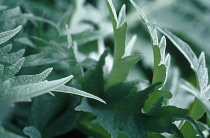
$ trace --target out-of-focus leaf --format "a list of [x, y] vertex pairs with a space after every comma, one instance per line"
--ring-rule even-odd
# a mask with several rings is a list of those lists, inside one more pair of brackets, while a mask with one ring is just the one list
[[77, 98], [72, 96], [60, 93], [55, 93], [55, 97], [53, 97], [49, 95], [44, 95], [34, 98], [33, 103], [32, 101], [30, 124], [36, 127], [41, 133], [43, 137], [53, 137], [58, 136], [64, 134], [68, 132], [76, 127], [77, 115], [77, 114], [74, 110], [75, 107], [78, 103]]
[[14, 133], [10, 132], [6, 130], [1, 126], [0, 129], [0, 137], [5, 138], [27, 138], [25, 137], [21, 136]]
[[35, 127], [31, 126], [27, 127], [26, 126], [23, 130], [24, 133], [31, 138], [41, 138], [41, 134], [40, 133]]
[[22, 37], [15, 39], [15, 41], [20, 43], [31, 47], [32, 48], [36, 48], [36, 46], [29, 38], [25, 37]]
[[42, 81], [51, 73], [52, 69], [53, 68], [48, 68], [50, 69], [47, 69], [41, 73], [36, 75], [24, 75], [18, 76], [11, 81], [11, 85], [13, 86], [24, 85], [32, 83], [37, 83]]
[[97, 100], [103, 103], [107, 103], [105, 101], [98, 97], [86, 92], [79, 90], [75, 88], [63, 85], [64, 86], [59, 87], [54, 90], [53, 91], [65, 93], [68, 93], [77, 95], [93, 99]]
[[[18, 6], [15, 6], [10, 9], [5, 8], [4, 10], [0, 11], [0, 14], [1, 28], [2, 26], [1, 30], [3, 31], [10, 30], [20, 25], [24, 25], [26, 23], [27, 19], [26, 19], [21, 16], [25, 14], [22, 13], [20, 6], [19, 8], [19, 4]], [[6, 5], [9, 7], [11, 6]]]
[[15, 87], [7, 86], [10, 85], [10, 81], [8, 80], [7, 80], [4, 82], [3, 83], [1, 91], [1, 99], [4, 99], [16, 102], [22, 101], [26, 101], [30, 100], [30, 98], [46, 93], [47, 93], [55, 89], [56, 88], [61, 86], [68, 82], [74, 76], [70, 76], [59, 80], [49, 81], [43, 81], [38, 83], [34, 83], [25, 85], [13, 86]]
[[12, 64], [14, 63], [24, 55], [25, 51], [24, 49], [18, 51], [13, 53], [8, 53], [11, 51], [12, 47], [12, 45], [10, 44], [5, 46], [1, 48], [0, 49], [0, 63], [1, 61], [4, 66], [5, 64], [3, 63]]
[[1, 87], [0, 91], [2, 101], [3, 100], [7, 100], [15, 102], [22, 101], [27, 101], [31, 99], [33, 97], [52, 91], [75, 94], [86, 97], [95, 99], [101, 102], [105, 103], [106, 102], [101, 99], [93, 95], [77, 89], [71, 87], [65, 86], [63, 85], [66, 83], [71, 79], [74, 77], [72, 75], [68, 77], [59, 80], [51, 81], [50, 82], [45, 80], [44, 79], [49, 75], [52, 70], [52, 68], [50, 68], [41, 73], [37, 75], [24, 75], [16, 77], [14, 76], [18, 73], [22, 66], [24, 61], [24, 58], [22, 58], [19, 60], [14, 64], [10, 66], [3, 68], [1, 74], [0, 72], [1, 80], [1, 84], [0, 82]]
[[95, 40], [97, 40], [99, 36], [103, 36], [103, 33], [102, 33], [98, 31], [94, 31], [88, 30], [89, 31], [85, 31], [77, 34], [72, 35], [72, 39], [74, 39], [77, 43], [78, 45], [82, 45], [88, 42]]
[[31, 20], [38, 21], [50, 24], [52, 26], [57, 30], [59, 34], [61, 34], [61, 30], [59, 28], [57, 24], [50, 20], [40, 17], [35, 16], [31, 14], [25, 14], [21, 16], [25, 17], [24, 18], [29, 20], [30, 19]]

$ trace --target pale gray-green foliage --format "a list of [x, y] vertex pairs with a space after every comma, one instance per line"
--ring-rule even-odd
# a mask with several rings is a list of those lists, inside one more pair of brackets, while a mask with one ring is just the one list
[[44, 78], [45, 80], [47, 76], [51, 73], [52, 69], [53, 68], [48, 68], [50, 69], [47, 69], [41, 73], [36, 75], [24, 75], [18, 76], [13, 79], [13, 81], [11, 81], [12, 86], [24, 85], [32, 83], [37, 83], [44, 80]]
[[[71, 75], [65, 78], [59, 79], [60, 80], [48, 81], [44, 79], [49, 75], [52, 70], [51, 68], [48, 69], [41, 73], [37, 75], [25, 75], [17, 76], [16, 78], [16, 75], [20, 70], [24, 63], [25, 59], [26, 58], [22, 57], [25, 51], [8, 54], [12, 48], [12, 45], [8, 45], [0, 49], [0, 56], [5, 58], [2, 58], [2, 61], [10, 64], [12, 65], [5, 66], [0, 64], [0, 99], [3, 100], [7, 100], [13, 102], [26, 101], [30, 101], [32, 97], [33, 97], [46, 93], [53, 91], [76, 94], [82, 96], [82, 95], [86, 97], [95, 99], [105, 103], [103, 100], [95, 96], [79, 90], [66, 86], [62, 86], [74, 77]], [[18, 27], [14, 29], [1, 33], [0, 34], [0, 39], [1, 43], [3, 43], [7, 41], [19, 32], [21, 28], [21, 26]], [[58, 87], [62, 87], [60, 89], [54, 90]], [[32, 57], [31, 58], [31, 59], [36, 58], [36, 56]], [[14, 63], [12, 63], [16, 60], [18, 60]]]
[[161, 28], [160, 26], [156, 26], [159, 30], [169, 38], [172, 42], [180, 51], [186, 58], [190, 63], [191, 67], [195, 72], [197, 77], [198, 87], [199, 87], [198, 89], [193, 87], [190, 83], [186, 83], [182, 84], [182, 87], [190, 92], [198, 98], [203, 104], [209, 116], [210, 114], [210, 110], [209, 101], [210, 97], [209, 96], [210, 90], [210, 86], [208, 83], [208, 70], [206, 66], [205, 56], [204, 52], [201, 53], [198, 59], [195, 54], [187, 43], [186, 43], [179, 38], [174, 35], [170, 32], [165, 29]]
[[[27, 57], [22, 57], [25, 51], [21, 50], [13, 53], [8, 53], [12, 50], [12, 45], [10, 44], [0, 48], [0, 60], [2, 64], [0, 64], [0, 99], [2, 107], [6, 103], [10, 104], [15, 102], [26, 101], [31, 101], [31, 98], [47, 93], [54, 95], [51, 91], [58, 92], [74, 94], [94, 99], [104, 103], [106, 102], [98, 97], [83, 91], [70, 87], [63, 85], [74, 77], [71, 75], [67, 77], [61, 79], [50, 81], [45, 80], [47, 76], [52, 72], [52, 68], [47, 69], [41, 73], [36, 75], [23, 75], [17, 76], [17, 74], [23, 66], [32, 66], [46, 64], [56, 62], [59, 60], [54, 61], [50, 59], [43, 58], [44, 54], [43, 53], [39, 54], [31, 55]], [[20, 26], [12, 30], [4, 32], [0, 34], [0, 40], [2, 44], [7, 41], [14, 36], [20, 31], [21, 27]], [[33, 127], [27, 127], [22, 131], [27, 135], [33, 138], [41, 137], [41, 136], [37, 129]], [[18, 138], [22, 136], [20, 136], [12, 133], [5, 130], [1, 126], [0, 135], [2, 137], [14, 138]], [[59, 50], [64, 50], [59, 48], [56, 44], [46, 41], [40, 40], [55, 48]]]
[[160, 64], [164, 64], [166, 67], [168, 69], [170, 65], [170, 54], [167, 54], [165, 57], [166, 43], [166, 39], [164, 35], [161, 39], [161, 41], [160, 41], [158, 46], [159, 46], [160, 49], [161, 59], [159, 64], [162, 65]]
[[21, 10], [20, 7], [16, 7], [11, 9], [7, 9], [7, 7], [2, 11], [1, 10], [0, 15], [1, 27], [2, 27], [1, 30], [6, 31], [6, 29], [12, 29], [21, 24], [24, 25], [26, 23], [27, 19], [23, 18], [22, 14], [23, 15], [24, 15]]
[[31, 98], [52, 91], [67, 93], [75, 94], [86, 97], [95, 99], [105, 103], [103, 100], [95, 96], [79, 90], [63, 85], [66, 83], [71, 79], [74, 77], [72, 75], [68, 77], [57, 80], [52, 81], [48, 81], [44, 80], [50, 73], [53, 70], [50, 68], [41, 73], [37, 75], [24, 75], [15, 77], [15, 76], [19, 71], [24, 62], [24, 58], [22, 58], [19, 60], [14, 64], [10, 66], [6, 67], [1, 66], [1, 70], [0, 74], [1, 78], [1, 84], [0, 82], [1, 88], [0, 90], [1, 94], [1, 99], [4, 99], [15, 102], [22, 101], [30, 101]]
[[[62, 27], [62, 24], [64, 27], [67, 23], [68, 27], [67, 31], [68, 30], [70, 30], [72, 34], [78, 34], [92, 31], [93, 30], [93, 26], [89, 24], [85, 23], [82, 22], [84, 21], [90, 21], [95, 24], [99, 25], [99, 32], [97, 31], [94, 33], [101, 33], [104, 35], [111, 32], [111, 23], [106, 20], [107, 16], [107, 12], [105, 10], [105, 12], [102, 10], [106, 9], [105, 4], [106, 3], [101, 2], [99, 3], [103, 3], [103, 6], [105, 7], [100, 8], [96, 8], [94, 7], [90, 4], [85, 4], [85, 0], [77, 0], [72, 2], [73, 4], [71, 5], [76, 5], [71, 9], [70, 9], [67, 11], [66, 12], [58, 23], [59, 26], [61, 26], [62, 32], [64, 34], [66, 34], [66, 28]], [[96, 40], [99, 37], [95, 37]], [[89, 14], [86, 14], [87, 13]], [[79, 41], [78, 42], [79, 44]]]
[[[11, 78], [6, 80], [1, 83], [1, 99], [5, 99], [13, 102], [26, 101], [30, 101], [31, 98], [42, 94], [47, 93], [55, 89], [56, 88], [61, 86], [68, 82], [73, 76], [70, 76], [62, 79], [51, 81], [43, 81], [35, 83], [30, 83], [30, 80], [29, 83], [21, 85], [22, 84], [18, 85], [12, 86], [11, 80], [12, 81], [14, 80]], [[26, 76], [18, 80], [19, 82], [26, 83], [28, 79], [28, 77]], [[33, 79], [31, 76], [30, 79]], [[36, 81], [35, 79], [34, 81]], [[36, 80], [36, 77], [35, 78]]]
[[23, 130], [24, 134], [25, 134], [31, 138], [42, 138], [41, 134], [40, 133], [35, 127], [31, 126], [27, 127], [26, 126]]
[[[167, 71], [170, 65], [170, 56], [168, 53], [166, 57], [165, 55], [166, 43], [166, 38], [164, 36], [162, 37], [160, 42], [159, 42], [156, 28], [154, 27], [155, 23], [151, 24], [146, 17], [142, 11], [138, 6], [133, 0], [130, 0], [133, 5], [139, 14], [140, 16], [143, 20], [143, 21], [146, 25], [149, 32], [149, 33], [153, 46], [158, 46], [159, 52], [157, 51], [158, 54], [155, 54], [157, 52], [154, 52], [154, 57], [156, 59], [161, 59], [156, 61], [158, 61], [158, 62], [153, 64], [160, 66], [158, 65], [164, 65], [166, 68], [166, 73], [165, 73], [167, 76]], [[167, 77], [165, 77], [164, 81], [165, 81]], [[154, 49], [153, 49], [154, 51], [156, 50]]]
[[[127, 30], [127, 24], [125, 11], [125, 5], [123, 5], [119, 13], [118, 17], [117, 18], [117, 14], [113, 4], [111, 0], [107, 0], [108, 9], [111, 17], [113, 27], [114, 37], [114, 60], [113, 64], [106, 87], [108, 88], [115, 85], [125, 81], [129, 71], [133, 65], [137, 63], [141, 58], [141, 55], [130, 55], [130, 50], [126, 51], [127, 50], [126, 47], [127, 47], [125, 43]], [[130, 49], [132, 48], [134, 44], [133, 40], [132, 39], [130, 44], [129, 42], [128, 49]]]
[[[147, 2], [150, 4], [140, 5], [144, 7], [144, 11], [148, 13], [147, 17], [154, 20], [159, 24], [176, 33], [181, 35], [183, 39], [187, 41], [192, 44], [191, 47], [197, 49], [201, 50], [208, 51], [210, 50], [209, 43], [210, 28], [209, 25], [209, 13], [210, 13], [209, 9], [210, 5], [208, 0], [200, 0], [195, 2], [195, 1], [188, 0], [184, 1], [180, 0], [169, 0], [171, 1], [163, 0], [157, 0], [157, 3], [160, 2], [161, 4], [152, 4], [156, 2]], [[206, 52], [206, 57], [210, 58], [209, 57], [209, 52]], [[197, 34], [199, 34], [199, 38], [198, 36]]]
[[197, 70], [198, 66], [198, 60], [195, 54], [187, 43], [183, 41], [179, 38], [175, 36], [171, 33], [165, 29], [161, 28], [161, 27], [156, 25], [156, 29], [157, 27], [162, 33], [168, 37], [171, 41], [182, 53], [187, 59], [190, 63], [191, 67], [193, 70]]
[[18, 52], [8, 53], [10, 52], [12, 48], [12, 44], [9, 44], [1, 48], [0, 49], [0, 62], [4, 62], [10, 64], [12, 64], [16, 62], [17, 60], [18, 59], [22, 57], [24, 55], [25, 51], [24, 49], [17, 51]]
[[23, 65], [23, 67], [27, 67], [36, 66], [49, 64], [58, 63], [62, 61], [62, 59], [57, 59], [45, 58], [45, 53], [43, 53], [45, 52], [31, 55], [25, 57], [25, 61]]
[[11, 30], [4, 32], [0, 33], [0, 44], [1, 44], [7, 41], [14, 36], [21, 30], [22, 26], [18, 26], [18, 27], [12, 30]]
[[0, 15], [1, 19], [0, 20], [6, 22], [13, 21], [15, 19], [20, 18], [20, 17], [22, 14], [20, 7], [16, 7], [11, 9], [7, 9], [7, 6], [1, 13]]
[[[167, 79], [167, 75], [170, 64], [170, 56], [168, 53], [166, 57], [165, 55], [166, 43], [166, 38], [163, 36], [159, 42], [157, 31], [155, 27], [154, 26], [155, 23], [151, 24], [146, 17], [142, 11], [138, 6], [133, 0], [130, 0], [133, 5], [143, 20], [144, 24], [145, 23], [151, 39], [153, 47], [154, 59], [154, 71], [152, 83], [154, 84], [159, 82], [163, 83], [162, 84], [163, 87]], [[148, 100], [145, 105], [145, 110], [148, 111], [149, 109], [154, 103], [157, 100], [162, 96], [166, 97], [167, 98], [171, 98], [172, 96], [170, 92], [163, 90], [162, 91], [160, 87], [159, 89], [156, 89], [156, 93], [151, 94]]]
[[8, 6], [0, 5], [0, 11], [5, 10], [7, 7]]
[[[38, 17], [32, 14], [28, 13], [23, 13], [22, 14], [21, 9], [20, 7], [16, 7], [12, 9], [7, 9], [3, 11], [0, 15], [1, 20], [0, 18], [0, 20], [6, 22], [14, 22], [18, 21], [20, 22], [19, 20], [25, 21], [30, 20], [43, 22], [48, 23], [48, 24], [53, 26], [58, 32], [58, 33], [62, 33], [61, 32], [57, 24], [50, 20], [40, 17]], [[4, 23], [6, 24], [3, 25], [7, 28], [9, 24]]]
[[4, 67], [3, 70], [0, 75], [2, 76], [1, 80], [3, 81], [9, 79], [10, 78], [14, 78], [15, 74], [17, 74], [21, 68], [23, 64], [24, 60], [24, 58], [19, 59], [16, 63], [15, 63], [9, 66]]
[[25, 37], [19, 37], [14, 40], [14, 41], [19, 43], [22, 44], [23, 44], [32, 48], [38, 48], [36, 46], [29, 38]]

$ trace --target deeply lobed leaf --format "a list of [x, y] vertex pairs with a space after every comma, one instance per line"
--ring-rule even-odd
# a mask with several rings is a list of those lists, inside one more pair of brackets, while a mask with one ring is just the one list
[[[144, 110], [147, 111], [149, 110], [156, 100], [158, 100], [161, 96], [166, 96], [165, 99], [166, 98], [171, 98], [172, 96], [170, 92], [163, 90], [161, 92], [161, 87], [163, 87], [166, 81], [167, 77], [168, 70], [170, 65], [170, 57], [169, 53], [165, 58], [165, 55], [166, 41], [164, 36], [162, 37], [160, 42], [159, 42], [157, 33], [156, 29], [153, 24], [150, 24], [150, 23], [144, 14], [138, 6], [133, 0], [130, 0], [130, 1], [133, 5], [139, 14], [143, 21], [146, 25], [153, 45], [154, 63], [154, 72], [152, 82], [152, 84], [157, 84], [155, 83], [161, 82], [162, 84], [159, 89], [158, 87], [155, 92], [151, 94], [147, 102], [146, 103]], [[167, 96], [165, 95], [169, 95], [171, 96]]]
[[114, 7], [112, 3], [112, 0], [108, 0], [106, 1], [107, 3], [108, 9], [111, 17], [114, 35], [114, 60], [111, 72], [107, 83], [106, 88], [108, 88], [115, 85], [125, 81], [126, 78], [131, 67], [138, 62], [141, 58], [141, 56], [140, 55], [136, 55], [124, 56], [125, 54], [126, 45], [125, 44], [126, 39], [127, 25], [125, 13], [125, 6], [122, 6], [118, 18]]

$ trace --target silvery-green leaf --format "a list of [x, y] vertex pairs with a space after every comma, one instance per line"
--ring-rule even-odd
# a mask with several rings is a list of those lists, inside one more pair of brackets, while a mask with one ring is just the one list
[[116, 11], [112, 2], [112, 0], [106, 0], [110, 14], [111, 20], [112, 20], [112, 24], [114, 29], [117, 29], [118, 21]]
[[37, 83], [44, 80], [51, 72], [52, 70], [52, 68], [48, 68], [50, 69], [47, 69], [41, 73], [36, 75], [23, 75], [15, 77], [13, 81], [11, 82], [12, 86], [24, 85], [32, 83]]
[[19, 37], [21, 38], [16, 38], [15, 41], [22, 44], [29, 46], [32, 48], [36, 48], [36, 46], [29, 38], [25, 37]]
[[21, 15], [21, 11], [20, 7], [16, 7], [14, 8], [5, 10], [1, 13], [0, 17], [0, 21], [10, 21], [15, 18], [17, 18]]
[[27, 100], [31, 98], [42, 94], [47, 93], [63, 85], [73, 78], [72, 74], [71, 76], [57, 80], [51, 81], [46, 81], [46, 80], [41, 82], [29, 84], [16, 86], [12, 87], [7, 87], [5, 90], [4, 88], [2, 94], [1, 98], [11, 101], [18, 102]]
[[10, 66], [6, 67], [5, 67], [4, 71], [4, 75], [8, 77], [14, 77], [14, 75], [16, 75], [18, 73], [22, 66], [24, 62], [25, 58], [24, 57], [20, 59], [16, 62], [16, 63]]
[[12, 64], [18, 60], [16, 59], [19, 59], [24, 55], [25, 51], [23, 48], [22, 50], [20, 50], [16, 52], [10, 54], [6, 54], [0, 57], [0, 61], [5, 62], [11, 64]]
[[7, 41], [17, 34], [20, 30], [21, 30], [22, 26], [18, 26], [18, 27], [12, 30], [7, 31], [0, 33], [0, 44], [1, 44]]
[[4, 10], [8, 7], [4, 5], [0, 5], [0, 11]]
[[17, 134], [10, 132], [6, 130], [1, 126], [0, 127], [0, 137], [3, 138], [27, 138], [22, 136], [21, 136]]
[[197, 68], [198, 80], [200, 85], [200, 89], [202, 94], [205, 93], [205, 90], [208, 84], [208, 78], [209, 80], [208, 74], [208, 70], [206, 66], [206, 63], [205, 56], [204, 52], [202, 52], [199, 57], [198, 60], [198, 70]]
[[131, 39], [128, 43], [125, 49], [125, 52], [123, 56], [121, 57], [123, 58], [130, 55], [134, 45], [136, 41], [137, 37], [136, 35], [133, 35]]
[[25, 134], [31, 138], [42, 138], [41, 135], [41, 133], [33, 126], [28, 126], [30, 127], [25, 127], [23, 130], [24, 134]]
[[9, 44], [1, 48], [0, 49], [0, 55], [2, 55], [11, 51], [12, 49], [12, 44]]
[[[165, 29], [161, 28], [160, 26], [156, 26], [159, 30], [161, 32], [168, 37], [171, 41], [179, 50], [186, 58], [189, 62], [191, 66], [191, 68], [195, 71], [197, 79], [197, 84], [198, 88], [195, 88], [189, 83], [182, 84], [182, 88], [192, 93], [196, 98], [193, 103], [192, 108], [190, 108], [189, 114], [193, 119], [197, 119], [201, 118], [204, 114], [206, 112], [209, 118], [210, 115], [209, 96], [208, 75], [208, 71], [206, 67], [205, 58], [204, 53], [201, 53], [200, 57], [198, 59], [197, 57], [189, 45], [179, 38], [177, 37], [173, 34]], [[186, 137], [188, 134], [185, 130], [189, 130], [190, 128], [190, 126], [189, 125], [185, 123], [182, 127], [181, 129]], [[196, 133], [194, 131], [192, 135], [196, 135]]]
[[76, 89], [76, 88], [71, 87], [64, 85], [60, 87], [59, 87], [52, 91], [67, 93], [73, 94], [89, 98], [97, 100], [103, 103], [107, 103], [105, 101], [98, 97], [84, 91]]

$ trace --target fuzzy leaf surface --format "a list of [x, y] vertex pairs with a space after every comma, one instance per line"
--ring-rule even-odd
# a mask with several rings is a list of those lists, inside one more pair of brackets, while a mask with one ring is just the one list
[[107, 85], [106, 87], [108, 88], [124, 81], [125, 81], [126, 78], [131, 67], [138, 62], [141, 58], [141, 56], [139, 55], [132, 55], [124, 57], [126, 45], [125, 46], [127, 27], [127, 23], [125, 13], [125, 6], [122, 6], [118, 17], [117, 19], [117, 15], [115, 9], [111, 0], [106, 0], [108, 8], [111, 18], [113, 27], [114, 37], [114, 61]]
[[22, 26], [18, 26], [18, 27], [12, 30], [11, 30], [4, 32], [0, 33], [0, 44], [1, 44], [7, 41], [13, 37], [21, 30]]
[[5, 46], [1, 48], [0, 49], [0, 63], [4, 65], [10, 65], [14, 63], [24, 55], [25, 51], [24, 49], [17, 51], [18, 52], [9, 53], [12, 48], [12, 45], [10, 44]]
[[43, 137], [54, 137], [66, 133], [76, 127], [76, 122], [77, 114], [74, 110], [75, 107], [78, 103], [78, 98], [71, 95], [64, 94], [60, 93], [55, 93], [55, 96], [53, 97], [49, 95], [45, 94], [38, 97], [35, 97], [33, 101], [32, 100], [31, 112], [30, 117], [31, 115], [30, 121], [30, 125], [34, 126], [35, 127], [39, 130]]
[[[149, 110], [156, 100], [157, 100], [161, 97], [164, 96], [165, 98], [171, 98], [172, 96], [172, 95], [169, 91], [163, 90], [161, 92], [161, 87], [164, 86], [165, 83], [167, 78], [168, 69], [170, 65], [170, 57], [169, 53], [165, 58], [166, 41], [164, 36], [162, 37], [160, 42], [159, 42], [156, 28], [149, 22], [145, 15], [135, 2], [132, 0], [130, 0], [130, 1], [137, 11], [140, 16], [143, 20], [144, 24], [145, 23], [151, 39], [153, 47], [154, 61], [154, 72], [152, 82], [152, 84], [157, 84], [155, 83], [161, 82], [162, 84], [162, 86], [161, 86], [155, 90], [155, 92], [150, 95], [148, 100], [145, 105], [144, 110], [147, 111]], [[167, 96], [165, 97], [165, 95], [169, 95], [171, 96]]]
[[[197, 82], [198, 88], [193, 88], [195, 87], [188, 83], [184, 83], [182, 86], [184, 89], [192, 93], [197, 99], [195, 99], [192, 107], [189, 114], [193, 119], [198, 119], [202, 117], [205, 111], [206, 111], [209, 117], [210, 113], [210, 108], [208, 104], [209, 103], [208, 99], [209, 99], [208, 95], [209, 91], [208, 78], [208, 71], [206, 67], [205, 58], [203, 51], [198, 59], [197, 57], [189, 45], [179, 38], [167, 30], [159, 26], [156, 26], [160, 31], [168, 37], [171, 41], [180, 51], [186, 58], [189, 62], [191, 66], [191, 68], [195, 71], [197, 79]], [[193, 129], [191, 128], [190, 128], [189, 124], [185, 124], [182, 128], [182, 130], [186, 130]], [[188, 134], [185, 132], [187, 131], [183, 131], [187, 137]], [[196, 135], [194, 132], [194, 136]], [[203, 108], [202, 106], [203, 104]]]

